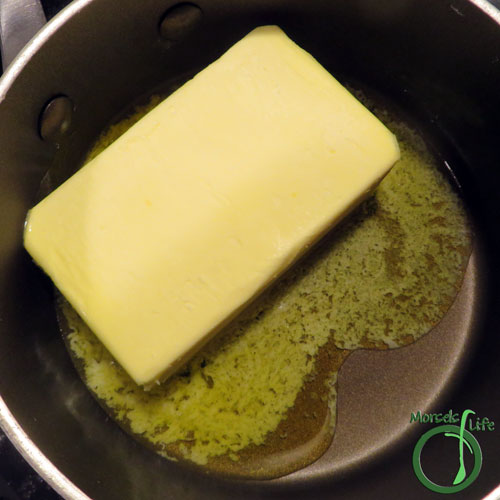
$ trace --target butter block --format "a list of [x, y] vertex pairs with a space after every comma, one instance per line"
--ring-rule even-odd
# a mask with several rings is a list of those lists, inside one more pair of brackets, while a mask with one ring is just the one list
[[24, 246], [136, 383], [147, 385], [174, 372], [212, 336], [296, 260], [310, 246], [369, 193], [400, 156], [397, 141], [385, 127], [305, 51], [300, 48], [275, 25], [257, 28], [151, 111], [134, 126], [29, 212], [24, 233]]

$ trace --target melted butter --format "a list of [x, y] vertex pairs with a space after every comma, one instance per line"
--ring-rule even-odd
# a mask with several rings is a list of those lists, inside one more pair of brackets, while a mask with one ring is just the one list
[[[355, 213], [323, 240], [319, 246], [289, 271], [280, 281], [192, 359], [183, 372], [147, 392], [134, 384], [64, 299], [57, 300], [60, 322], [71, 354], [84, 381], [106, 411], [127, 431], [165, 457], [195, 463], [211, 471], [232, 476], [266, 478], [284, 475], [307, 465], [319, 457], [329, 447], [335, 428], [336, 400], [336, 374], [349, 353], [358, 348], [388, 349], [413, 343], [438, 323], [452, 303], [460, 286], [471, 249], [471, 234], [463, 204], [416, 133], [380, 110], [378, 114], [396, 134], [400, 143], [401, 159], [370, 198]], [[94, 156], [113, 141], [158, 101], [149, 104], [105, 132], [88, 157]]]

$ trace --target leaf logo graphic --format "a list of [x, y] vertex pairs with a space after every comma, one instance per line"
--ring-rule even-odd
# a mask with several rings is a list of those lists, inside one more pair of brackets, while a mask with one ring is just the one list
[[[475, 481], [480, 472], [482, 464], [482, 454], [480, 446], [475, 437], [468, 431], [465, 428], [467, 417], [475, 412], [471, 410], [465, 410], [462, 415], [460, 426], [452, 425], [442, 425], [434, 428], [428, 431], [421, 436], [416, 445], [413, 454], [413, 466], [415, 474], [421, 483], [430, 490], [439, 493], [455, 493], [466, 488]], [[439, 434], [443, 434], [447, 437], [452, 437], [458, 439], [459, 467], [452, 486], [442, 486], [435, 483], [428, 478], [423, 470], [421, 462], [421, 453], [428, 440]], [[464, 444], [468, 452], [473, 455], [474, 463], [471, 472], [466, 471], [464, 460]]]

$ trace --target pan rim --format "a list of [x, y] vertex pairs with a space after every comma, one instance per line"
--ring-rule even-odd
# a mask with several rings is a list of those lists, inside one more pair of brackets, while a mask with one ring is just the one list
[[[0, 394], [0, 426], [12, 444], [33, 469], [61, 496], [73, 500], [92, 500], [85, 494], [71, 481], [49, 460], [29, 437], [11, 412]], [[40, 30], [20, 52], [9, 65], [6, 70], [0, 78], [0, 106], [5, 99], [14, 82], [32, 58], [55, 32], [70, 19], [94, 0], [75, 0], [63, 9], [47, 23]]]
[[8, 408], [2, 397], [0, 395], [0, 426], [4, 431], [9, 440], [34, 470], [58, 493], [64, 498], [75, 500], [92, 500], [85, 494], [72, 482], [48, 459], [28, 436], [14, 417]]
[[500, 25], [500, 8], [499, 8], [492, 4], [487, 0], [467, 0], [471, 3], [477, 7], [490, 17], [493, 20]]
[[0, 78], [0, 105], [5, 98], [11, 86], [32, 57], [34, 56], [53, 34], [71, 18], [88, 5], [96, 0], [74, 0], [64, 8], [55, 16], [42, 27], [13, 60], [6, 69]]

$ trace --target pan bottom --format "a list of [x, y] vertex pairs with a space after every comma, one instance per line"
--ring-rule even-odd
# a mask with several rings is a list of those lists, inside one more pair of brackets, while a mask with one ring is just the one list
[[[306, 364], [317, 366], [304, 371], [298, 381], [300, 392], [294, 392], [292, 401], [278, 407], [280, 424], [265, 430], [260, 441], [254, 436], [248, 439], [249, 446], [227, 445], [226, 452], [210, 458], [191, 452], [198, 426], [172, 441], [155, 439], [175, 425], [172, 420], [156, 418], [145, 424], [149, 416], [138, 419], [133, 415], [147, 397], [122, 375], [117, 386], [89, 375], [100, 371], [106, 374], [105, 364], [117, 366], [89, 331], [79, 338], [85, 328], [65, 304], [60, 312], [61, 324], [77, 368], [105, 410], [130, 433], [164, 455], [192, 461], [217, 474], [250, 478], [270, 478], [287, 475], [276, 482], [290, 482], [345, 473], [372, 459], [400, 441], [411, 432], [410, 419], [411, 412], [427, 412], [443, 395], [456, 377], [470, 341], [475, 299], [477, 260], [475, 252], [470, 259], [462, 287], [450, 309], [463, 275], [469, 253], [469, 229], [453, 190], [447, 187], [451, 206], [456, 206], [454, 244], [446, 226], [452, 223], [439, 213], [444, 201], [429, 199], [435, 206], [437, 215], [428, 219], [443, 232], [430, 235], [438, 244], [442, 266], [453, 259], [457, 263], [444, 273], [446, 286], [435, 293], [438, 297], [434, 310], [423, 307], [429, 305], [428, 294], [413, 283], [413, 297], [399, 293], [399, 300], [393, 299], [393, 291], [381, 295], [382, 304], [394, 303], [380, 318], [372, 310], [352, 308], [353, 303], [340, 303], [339, 309], [348, 305], [359, 324], [353, 325], [348, 314], [336, 319], [340, 327], [331, 318], [332, 304], [338, 304], [327, 288], [317, 289], [301, 277], [313, 275], [331, 251], [328, 241], [283, 279], [302, 298], [290, 307], [291, 295], [277, 287], [256, 304], [234, 328], [238, 340], [249, 329], [256, 327], [263, 335], [263, 325], [276, 327], [276, 321], [283, 321], [275, 331], [293, 331], [294, 306], [300, 313], [298, 325], [301, 335], [290, 343], [306, 345], [309, 350]], [[349, 227], [378, 213], [380, 226], [371, 231], [385, 233], [394, 240], [391, 247], [379, 252], [392, 286], [421, 273], [425, 282], [434, 271], [435, 261], [423, 274], [411, 264], [412, 254], [401, 262], [400, 222], [384, 213], [389, 208], [375, 195], [342, 227], [338, 240], [349, 239]], [[175, 385], [190, 384], [198, 377], [214, 394], [213, 385], [220, 385], [220, 378], [210, 369], [219, 351], [234, 341], [215, 342], [200, 356], [161, 395], [151, 390], [150, 399], [166, 398], [170, 390], [175, 393]], [[135, 121], [136, 116], [110, 129], [90, 155], [95, 154]], [[371, 244], [360, 252], [363, 265], [377, 254], [372, 233], [369, 239], [358, 239], [358, 247]], [[395, 126], [400, 135], [419, 144], [416, 149], [425, 148], [415, 132], [400, 124]], [[274, 393], [273, 399], [291, 387], [289, 381], [279, 390], [269, 382], [265, 389]], [[268, 320], [274, 310], [288, 309], [282, 320]], [[368, 283], [364, 266], [358, 276], [359, 291]], [[237, 429], [236, 420], [224, 426], [237, 434], [244, 434], [248, 428]], [[419, 303], [423, 306], [406, 306], [407, 324], [400, 308], [407, 301]], [[348, 272], [344, 283], [345, 295], [353, 278]], [[418, 183], [423, 180], [410, 174], [405, 181]], [[259, 421], [264, 412], [252, 414], [250, 420]], [[128, 394], [125, 399], [110, 395], [110, 389], [117, 394]], [[216, 441], [223, 441], [230, 432], [225, 430]], [[313, 297], [327, 296], [326, 305]], [[333, 271], [327, 265], [321, 278]], [[375, 331], [367, 329], [368, 316]], [[385, 325], [377, 334], [376, 323]], [[339, 284], [326, 280], [329, 288]], [[432, 262], [432, 252], [423, 256]], [[261, 396], [262, 406], [270, 404]], [[318, 319], [323, 312], [328, 321]], [[182, 398], [189, 399], [193, 394], [184, 394]], [[146, 112], [143, 106], [136, 115]], [[372, 262], [372, 273], [378, 266]], [[353, 264], [348, 256], [347, 267]], [[355, 293], [353, 302], [360, 302]], [[221, 338], [232, 337], [226, 332]], [[373, 292], [368, 286], [368, 297]]]
[[453, 304], [439, 324], [413, 344], [400, 349], [375, 351], [359, 350], [351, 354], [340, 369], [338, 379], [337, 424], [334, 438], [327, 452], [313, 464], [284, 478], [276, 479], [275, 483], [301, 483], [322, 478], [348, 475], [381, 458], [412, 438], [418, 439], [418, 433], [423, 430], [410, 420], [412, 413], [430, 413], [438, 408], [459, 382], [464, 367], [473, 356], [474, 344], [474, 329], [478, 314], [481, 285], [481, 264], [479, 251], [474, 248], [469, 261], [462, 286]]

